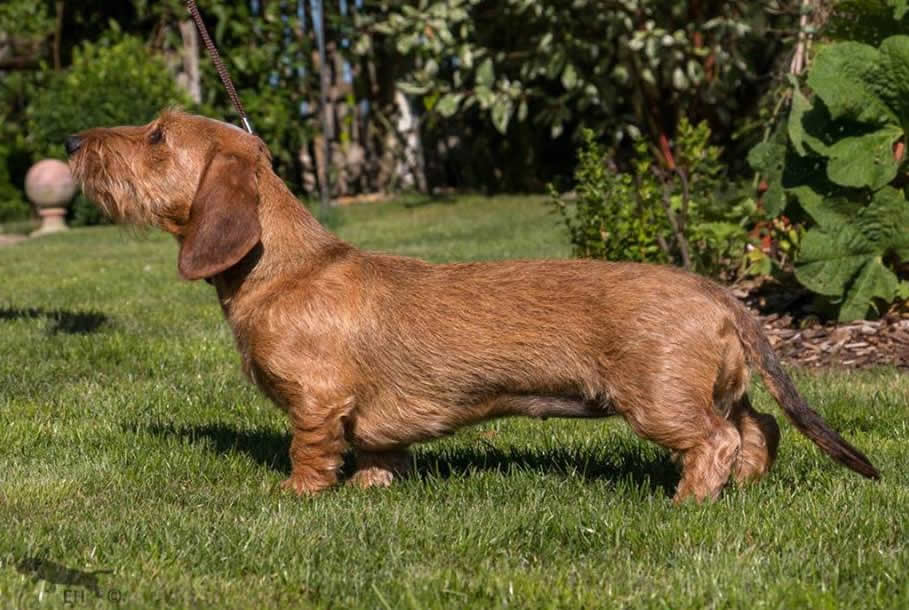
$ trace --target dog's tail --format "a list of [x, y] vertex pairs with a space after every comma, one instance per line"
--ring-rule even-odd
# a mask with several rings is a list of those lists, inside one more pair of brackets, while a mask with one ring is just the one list
[[757, 319], [736, 299], [730, 296], [735, 314], [739, 336], [749, 361], [758, 369], [769, 392], [780, 406], [787, 417], [798, 430], [816, 444], [834, 460], [867, 478], [880, 479], [880, 473], [863, 453], [845, 440], [822, 419], [818, 413], [811, 409], [799, 393], [791, 379], [783, 369]]

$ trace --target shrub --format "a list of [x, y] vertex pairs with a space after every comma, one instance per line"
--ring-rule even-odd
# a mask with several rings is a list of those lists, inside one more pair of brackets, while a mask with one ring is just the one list
[[24, 199], [21, 191], [12, 184], [8, 163], [9, 155], [9, 147], [0, 142], [0, 222], [6, 222], [12, 220], [19, 220], [27, 218], [31, 209], [28, 204]]
[[651, 207], [641, 205], [641, 200], [635, 201], [634, 175], [630, 173], [619, 173], [605, 162], [606, 156], [591, 130], [584, 130], [582, 134], [584, 146], [579, 153], [579, 160], [575, 175], [576, 185], [575, 190], [576, 198], [573, 215], [565, 198], [550, 185], [551, 200], [561, 214], [569, 232], [574, 254], [580, 257], [643, 262], [668, 262], [668, 256], [656, 241], [664, 231], [665, 219]]
[[793, 78], [791, 107], [787, 117], [770, 139], [754, 148], [748, 158], [753, 166], [764, 174], [770, 184], [764, 203], [772, 216], [781, 213], [792, 196], [808, 216], [811, 226], [803, 236], [795, 262], [795, 275], [800, 283], [837, 307], [841, 322], [880, 312], [895, 300], [909, 297], [906, 263], [909, 259], [909, 202], [906, 197], [909, 180], [906, 149], [909, 132], [909, 79], [909, 35], [888, 36], [877, 46], [854, 41], [835, 42], [822, 48], [811, 65], [804, 83], [812, 93], [802, 92], [801, 84]]
[[[725, 170], [719, 160], [721, 149], [708, 144], [710, 131], [705, 122], [693, 127], [683, 118], [680, 123], [674, 152], [668, 149], [657, 156], [644, 141], [638, 141], [629, 171], [619, 171], [607, 164], [604, 153], [589, 129], [583, 132], [584, 146], [579, 155], [579, 164], [575, 173], [576, 201], [574, 207], [550, 186], [553, 204], [563, 217], [577, 256], [617, 260], [664, 263], [669, 262], [715, 277], [723, 277], [742, 271], [745, 246], [748, 240], [746, 228], [752, 221], [756, 212], [755, 204], [734, 191], [724, 192]], [[669, 159], [669, 166], [659, 160]]]
[[35, 153], [46, 156], [62, 156], [62, 139], [68, 134], [92, 127], [125, 124], [140, 124], [150, 121], [166, 106], [188, 104], [188, 100], [178, 88], [162, 59], [148, 52], [142, 42], [137, 38], [125, 36], [115, 43], [108, 45], [87, 42], [75, 50], [72, 65], [67, 71], [52, 75], [43, 94], [36, 98], [29, 111], [30, 140]]

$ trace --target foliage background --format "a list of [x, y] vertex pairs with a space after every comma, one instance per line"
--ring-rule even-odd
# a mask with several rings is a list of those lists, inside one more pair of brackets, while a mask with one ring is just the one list
[[[329, 59], [332, 156], [341, 164], [359, 155], [365, 159], [351, 177], [336, 169], [335, 183], [350, 192], [393, 189], [406, 183], [423, 190], [441, 187], [495, 191], [541, 191], [547, 180], [571, 176], [581, 128], [590, 128], [607, 145], [641, 133], [663, 153], [681, 116], [708, 122], [714, 137], [732, 160], [760, 134], [746, 125], [771, 83], [774, 65], [792, 30], [793, 16], [781, 3], [711, 2], [617, 3], [510, 0], [500, 3], [474, 0], [351, 2], [325, 2], [325, 35]], [[158, 102], [162, 96], [141, 97], [139, 79], [165, 73], [185, 85], [186, 9], [181, 1], [67, 2], [11, 0], [0, 7], [0, 107], [5, 139], [15, 141], [12, 153], [35, 157], [49, 153], [50, 126], [30, 133], [54, 109], [61, 113], [56, 126], [78, 126], [77, 113], [66, 110], [77, 101], [96, 118], [94, 104], [117, 106], [133, 92], [139, 104]], [[203, 0], [198, 2], [256, 127], [276, 155], [276, 170], [301, 194], [315, 194], [322, 148], [314, 12], [308, 0], [282, 2]], [[79, 56], [117, 53], [116, 43], [124, 37], [142, 42], [145, 52], [135, 51], [134, 66], [81, 84], [81, 99], [58, 84], [60, 73], [79, 68]], [[210, 61], [201, 56], [197, 103], [215, 115], [235, 118]], [[398, 125], [402, 113], [401, 93], [413, 121], [403, 132]], [[44, 107], [29, 123], [27, 108], [37, 103]], [[18, 186], [22, 169], [17, 166], [8, 180]], [[408, 130], [416, 130], [417, 144], [407, 147]], [[423, 175], [402, 181], [400, 172]]]
[[[586, 194], [615, 200], [591, 201], [590, 240], [575, 247], [579, 254], [673, 262], [728, 280], [745, 273], [791, 273], [830, 315], [845, 319], [879, 314], [908, 294], [905, 242], [907, 109], [903, 59], [888, 62], [889, 76], [835, 58], [886, 53], [902, 59], [909, 14], [906, 0], [765, 0], [761, 2], [599, 0], [342, 0], [326, 3], [321, 16], [309, 0], [199, 0], [199, 5], [259, 134], [273, 151], [275, 169], [302, 198], [313, 198], [329, 183], [332, 197], [407, 190], [437, 193], [454, 189], [490, 193], [583, 190], [581, 174], [602, 180]], [[0, 222], [27, 214], [21, 186], [28, 166], [42, 156], [61, 156], [60, 136], [89, 125], [145, 122], [161, 107], [176, 103], [213, 116], [237, 119], [180, 1], [8, 0], [0, 10]], [[892, 94], [852, 99], [857, 115], [837, 109], [836, 98], [873, 90], [877, 83]], [[103, 220], [85, 200], [73, 205], [74, 223], [94, 224]], [[680, 126], [697, 125], [708, 138], [690, 151]], [[884, 109], [887, 121], [861, 116], [861, 108]], [[318, 22], [324, 21], [325, 61], [318, 54]], [[320, 98], [320, 74], [326, 74], [326, 100]], [[844, 238], [841, 227], [860, 227]], [[701, 189], [685, 193], [688, 181]]]

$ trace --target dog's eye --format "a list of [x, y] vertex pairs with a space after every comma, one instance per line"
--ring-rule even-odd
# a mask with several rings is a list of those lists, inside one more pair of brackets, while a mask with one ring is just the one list
[[164, 135], [161, 128], [157, 128], [153, 131], [152, 131], [148, 138], [149, 144], [156, 144], [160, 143], [163, 139]]

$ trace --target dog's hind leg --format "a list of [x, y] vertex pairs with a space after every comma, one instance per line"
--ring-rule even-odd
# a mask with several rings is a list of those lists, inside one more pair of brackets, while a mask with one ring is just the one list
[[742, 441], [741, 455], [734, 472], [736, 482], [740, 484], [755, 481], [764, 476], [770, 469], [776, 457], [780, 436], [779, 428], [774, 416], [753, 410], [748, 395], [744, 395], [734, 407], [730, 417], [739, 431]]
[[682, 467], [682, 476], [674, 498], [677, 503], [692, 497], [698, 501], [716, 499], [730, 477], [739, 455], [741, 440], [739, 432], [733, 424], [716, 412], [708, 393], [695, 391], [689, 380], [678, 379], [656, 386], [662, 388], [649, 396], [646, 404], [640, 396], [628, 401], [616, 400], [616, 407], [637, 434], [671, 450], [678, 458]]
[[411, 458], [409, 452], [406, 448], [379, 452], [356, 450], [356, 470], [347, 483], [361, 488], [376, 487], [389, 487], [394, 480], [406, 475], [411, 466]]
[[681, 457], [682, 469], [682, 477], [674, 497], [674, 502], [681, 502], [691, 497], [697, 500], [716, 499], [729, 479], [738, 459], [741, 446], [741, 438], [737, 429], [728, 421], [718, 416], [714, 416], [708, 425], [704, 437], [694, 446], [684, 451]]

